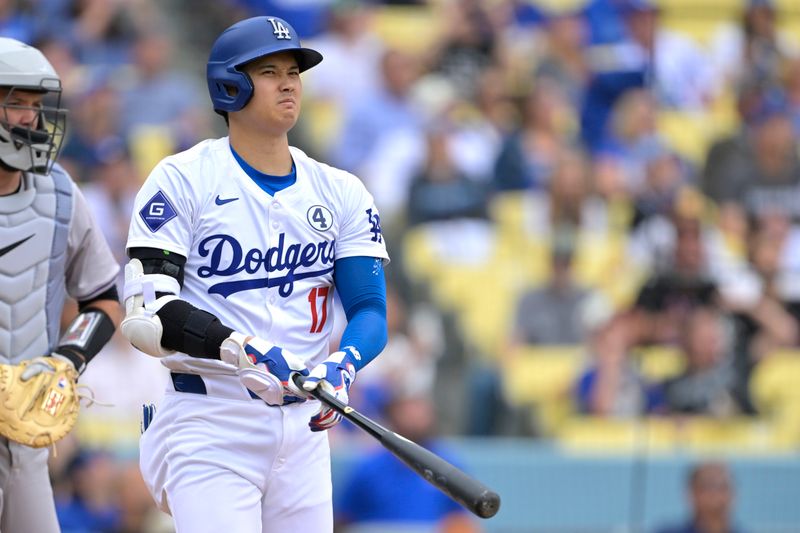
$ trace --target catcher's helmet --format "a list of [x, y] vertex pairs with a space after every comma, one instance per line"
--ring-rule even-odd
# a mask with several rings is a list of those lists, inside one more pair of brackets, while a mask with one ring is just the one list
[[294, 51], [301, 72], [314, 66], [322, 61], [322, 55], [315, 50], [302, 47], [296, 32], [287, 22], [277, 17], [260, 16], [246, 19], [236, 23], [225, 30], [213, 44], [207, 66], [207, 80], [210, 94], [215, 111], [220, 114], [241, 110], [253, 95], [253, 85], [249, 76], [240, 70], [241, 66], [257, 58], [284, 51]]
[[[0, 160], [8, 167], [25, 171], [47, 172], [55, 160], [63, 140], [66, 117], [66, 110], [61, 107], [61, 80], [52, 66], [41, 52], [35, 48], [11, 38], [0, 38], [0, 87], [7, 91], [0, 103]], [[44, 98], [41, 106], [33, 107], [13, 104], [15, 93], [21, 91], [43, 93]], [[12, 110], [34, 111], [36, 115], [35, 122], [28, 126], [9, 123], [9, 113]]]

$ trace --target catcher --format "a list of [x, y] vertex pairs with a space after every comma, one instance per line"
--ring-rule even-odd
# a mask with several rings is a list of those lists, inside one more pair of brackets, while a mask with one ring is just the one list
[[[112, 336], [121, 313], [115, 283], [119, 268], [78, 187], [62, 167], [54, 163], [64, 136], [65, 110], [60, 107], [61, 84], [56, 72], [40, 51], [16, 40], [0, 37], [0, 530], [4, 533], [32, 532], [47, 533], [59, 531], [47, 468], [48, 447], [66, 434], [76, 419], [78, 406], [74, 383], [80, 373]], [[60, 317], [67, 293], [79, 303], [79, 314], [60, 337]]]

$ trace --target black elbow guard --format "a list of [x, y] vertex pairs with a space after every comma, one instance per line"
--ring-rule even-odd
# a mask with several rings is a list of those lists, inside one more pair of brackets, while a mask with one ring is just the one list
[[222, 324], [217, 317], [210, 313], [200, 309], [185, 301], [177, 299], [166, 303], [155, 313], [161, 321], [163, 329], [161, 344], [164, 348], [184, 353], [194, 357], [214, 359], [219, 359], [219, 349], [222, 342], [234, 330]]

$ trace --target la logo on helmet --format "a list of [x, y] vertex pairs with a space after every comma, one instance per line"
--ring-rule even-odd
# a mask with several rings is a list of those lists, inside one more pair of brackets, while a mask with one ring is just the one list
[[269, 18], [269, 20], [272, 25], [274, 31], [273, 32], [277, 39], [284, 39], [291, 40], [290, 32], [282, 22], [273, 18]]

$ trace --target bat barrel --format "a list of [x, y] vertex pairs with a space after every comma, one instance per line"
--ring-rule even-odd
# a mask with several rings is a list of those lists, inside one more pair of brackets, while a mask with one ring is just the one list
[[[498, 512], [500, 505], [499, 495], [434, 453], [398, 434], [385, 428], [357, 411], [347, 406], [331, 395], [318, 388], [311, 391], [311, 395], [341, 414], [345, 418], [372, 436], [394, 455], [401, 460], [419, 475], [460, 504], [481, 518], [490, 518]], [[292, 378], [297, 386], [302, 388], [305, 378], [296, 373]]]

